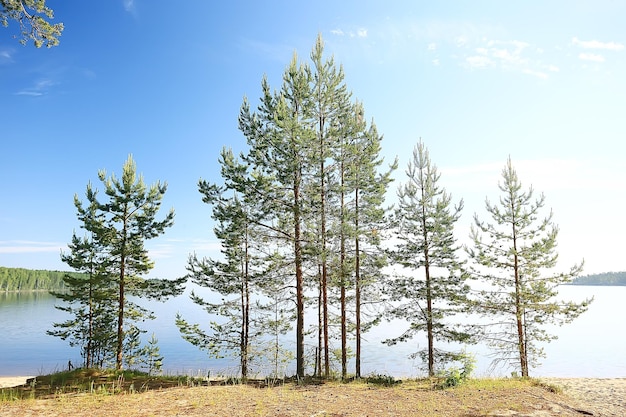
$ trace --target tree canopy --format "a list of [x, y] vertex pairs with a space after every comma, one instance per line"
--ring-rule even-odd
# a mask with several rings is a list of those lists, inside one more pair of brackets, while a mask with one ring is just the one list
[[139, 336], [142, 332], [135, 323], [154, 318], [153, 313], [137, 304], [135, 300], [143, 298], [164, 300], [171, 296], [180, 294], [186, 278], [172, 280], [142, 278], [154, 266], [145, 247], [145, 242], [160, 235], [173, 224], [174, 213], [173, 209], [161, 220], [156, 219], [167, 186], [159, 181], [148, 187], [144, 182], [142, 174], [138, 176], [134, 159], [130, 154], [123, 167], [121, 178], [114, 175], [107, 177], [106, 170], [99, 171], [98, 176], [105, 188], [105, 199], [100, 199], [97, 190], [88, 184], [86, 192], [87, 205], [75, 195], [74, 201], [82, 227], [88, 234], [83, 238], [73, 235], [69, 254], [62, 254], [62, 260], [74, 269], [85, 273], [83, 279], [65, 279], [71, 294], [54, 294], [69, 304], [59, 308], [73, 315], [77, 319], [54, 325], [61, 330], [50, 333], [65, 339], [76, 340], [80, 345], [90, 346], [91, 341], [105, 341], [103, 357], [111, 358], [113, 344], [115, 367], [120, 370], [124, 364], [131, 365], [139, 353], [146, 351], [139, 346]]
[[582, 263], [562, 272], [556, 270], [558, 256], [556, 252], [558, 229], [552, 220], [552, 211], [542, 218], [545, 197], [541, 193], [536, 199], [533, 189], [524, 190], [509, 157], [502, 173], [502, 181], [498, 186], [503, 195], [495, 205], [486, 199], [486, 210], [493, 222], [482, 221], [475, 214], [471, 232], [472, 246], [467, 251], [472, 261], [472, 274], [490, 286], [480, 291], [476, 301], [477, 310], [490, 319], [486, 334], [486, 342], [496, 349], [497, 360], [518, 369], [523, 377], [528, 377], [530, 368], [538, 363], [538, 359], [543, 356], [543, 350], [538, 343], [554, 340], [555, 336], [546, 329], [546, 324], [560, 325], [571, 321], [586, 311], [591, 300], [575, 303], [557, 299], [558, 285], [570, 283], [582, 270]]
[[[62, 290], [65, 285], [63, 279], [67, 272], [44, 270], [36, 270], [21, 268], [0, 267], [0, 291], [29, 291], [52, 290]], [[73, 275], [78, 275], [73, 273]]]
[[20, 43], [25, 44], [31, 39], [37, 48], [44, 45], [48, 48], [59, 45], [59, 38], [64, 28], [63, 23], [50, 23], [54, 16], [53, 10], [46, 6], [46, 0], [0, 0], [0, 21], [6, 28], [12, 20], [19, 25], [21, 38]]

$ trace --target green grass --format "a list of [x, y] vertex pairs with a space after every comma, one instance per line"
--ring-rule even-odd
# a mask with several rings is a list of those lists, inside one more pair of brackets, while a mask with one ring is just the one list
[[149, 391], [147, 390], [185, 386], [192, 386], [199, 385], [201, 381], [185, 376], [153, 376], [143, 372], [131, 370], [118, 371], [95, 369], [77, 369], [72, 371], [65, 371], [36, 377], [34, 381], [18, 387], [0, 389], [0, 401], [9, 401], [36, 398], [47, 398], [67, 393], [92, 393], [108, 395]]

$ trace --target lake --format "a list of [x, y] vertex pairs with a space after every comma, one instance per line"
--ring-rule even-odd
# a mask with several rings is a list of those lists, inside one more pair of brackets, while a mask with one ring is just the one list
[[[588, 311], [570, 324], [552, 330], [560, 338], [544, 346], [546, 355], [540, 367], [531, 369], [531, 376], [586, 377], [609, 378], [626, 376], [626, 319], [623, 313], [623, 304], [626, 299], [626, 287], [565, 286], [560, 288], [560, 294], [564, 299], [578, 301], [591, 296], [596, 297]], [[2, 294], [0, 296], [0, 376], [10, 376], [43, 374], [65, 369], [69, 359], [74, 364], [82, 363], [79, 351], [58, 338], [46, 335], [46, 330], [52, 329], [52, 323], [65, 321], [70, 316], [54, 308], [56, 299], [45, 293]], [[153, 332], [159, 341], [160, 354], [164, 357], [163, 371], [170, 374], [201, 375], [221, 373], [234, 374], [237, 368], [236, 362], [228, 359], [214, 359], [182, 339], [174, 323], [176, 312], [191, 322], [206, 322], [207, 315], [190, 301], [187, 293], [163, 303], [151, 302], [141, 304], [155, 311], [157, 319], [144, 324], [148, 338]], [[405, 377], [422, 375], [417, 362], [409, 358], [410, 353], [425, 345], [425, 338], [393, 346], [381, 345], [380, 340], [397, 335], [403, 330], [400, 323], [385, 323], [365, 335], [362, 358], [362, 375], [373, 373]], [[507, 368], [489, 371], [490, 351], [481, 345], [467, 347], [467, 351], [475, 354], [477, 361], [476, 376], [505, 376], [511, 373]], [[353, 372], [353, 361], [348, 372]]]

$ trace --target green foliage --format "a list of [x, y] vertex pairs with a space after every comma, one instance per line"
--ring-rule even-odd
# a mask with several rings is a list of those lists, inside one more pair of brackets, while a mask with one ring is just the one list
[[63, 23], [52, 24], [50, 21], [54, 18], [53, 10], [46, 6], [46, 0], [0, 0], [0, 23], [5, 27], [9, 26], [9, 21], [14, 21], [19, 24], [21, 35], [20, 43], [25, 44], [31, 39], [37, 48], [45, 44], [48, 48], [59, 44], [59, 37], [64, 28]]
[[382, 374], [377, 374], [373, 373], [365, 377], [365, 382], [368, 384], [387, 387], [391, 387], [402, 383], [402, 380], [396, 380], [393, 376]]
[[186, 278], [171, 280], [141, 278], [154, 266], [145, 247], [145, 241], [157, 237], [173, 224], [174, 213], [172, 209], [162, 221], [155, 220], [167, 185], [158, 182], [149, 187], [144, 184], [142, 175], [137, 175], [135, 161], [129, 156], [124, 166], [121, 178], [112, 175], [107, 178], [105, 170], [97, 173], [105, 188], [106, 201], [100, 201], [97, 191], [88, 183], [86, 194], [86, 206], [76, 195], [74, 200], [81, 226], [86, 232], [84, 239], [73, 235], [69, 254], [62, 254], [62, 260], [73, 268], [86, 274], [84, 279], [67, 279], [66, 283], [70, 289], [68, 294], [54, 294], [68, 304], [57, 307], [75, 316], [64, 323], [55, 324], [58, 330], [48, 332], [83, 347], [87, 364], [97, 364], [95, 355], [103, 362], [109, 362], [112, 352], [116, 368], [121, 369], [124, 364], [132, 364], [145, 353], [140, 346], [140, 335], [144, 332], [134, 324], [154, 317], [153, 313], [129, 300], [128, 296], [153, 299], [161, 301], [181, 293]]
[[454, 234], [454, 227], [459, 218], [463, 205], [462, 201], [456, 206], [452, 205], [451, 196], [438, 185], [440, 175], [431, 160], [424, 144], [420, 141], [416, 146], [406, 172], [408, 180], [398, 188], [398, 205], [392, 218], [393, 230], [392, 239], [398, 242], [389, 251], [391, 259], [400, 267], [395, 277], [388, 280], [386, 293], [391, 304], [385, 315], [390, 319], [402, 319], [408, 321], [408, 328], [400, 335], [383, 342], [391, 345], [409, 340], [419, 333], [425, 333], [427, 340], [426, 349], [416, 353], [425, 363], [429, 376], [434, 376], [436, 368], [456, 358], [455, 352], [445, 352], [436, 348], [435, 344], [452, 342], [476, 343], [471, 326], [463, 326], [450, 322], [450, 317], [467, 310], [469, 287], [466, 283], [468, 276], [457, 254], [458, 248]]
[[[391, 180], [388, 173], [377, 173], [382, 160], [379, 156], [381, 138], [374, 125], [365, 123], [362, 105], [353, 102], [345, 85], [343, 71], [335, 65], [333, 59], [323, 59], [323, 40], [319, 36], [311, 54], [312, 66], [299, 62], [295, 55], [284, 71], [282, 84], [279, 90], [272, 90], [265, 78], [262, 82], [262, 95], [257, 110], [253, 112], [247, 99], [242, 103], [238, 126], [246, 139], [250, 149], [241, 158], [247, 168], [225, 178], [227, 187], [242, 194], [242, 198], [255, 214], [254, 221], [262, 233], [268, 257], [272, 257], [272, 274], [280, 272], [280, 286], [288, 288], [295, 307], [296, 353], [296, 373], [303, 378], [305, 366], [305, 332], [304, 313], [309, 291], [317, 290], [318, 320], [312, 327], [318, 334], [318, 353], [316, 373], [329, 373], [329, 342], [331, 322], [337, 320], [342, 349], [342, 375], [347, 373], [347, 340], [352, 329], [357, 329], [357, 373], [360, 359], [360, 332], [363, 328], [361, 307], [366, 288], [375, 282], [384, 264], [374, 249], [379, 240], [376, 232], [383, 223], [384, 213], [382, 203], [385, 190]], [[377, 293], [373, 290], [366, 295]]]
[[461, 367], [451, 367], [444, 370], [439, 373], [438, 376], [440, 380], [436, 386], [442, 389], [458, 386], [470, 379], [473, 372], [476, 366], [476, 360], [474, 356], [465, 352], [464, 352], [457, 357], [457, 361], [461, 362]]
[[12, 268], [0, 266], [0, 291], [12, 292], [15, 291], [41, 291], [45, 290], [62, 291], [66, 288], [64, 278], [67, 274], [74, 277], [80, 277], [79, 273], [43, 270], [35, 270], [20, 268]]
[[626, 286], [626, 270], [621, 272], [608, 272], [596, 274], [581, 276], [574, 279], [571, 283], [573, 285], [583, 285], [614, 286]]
[[63, 394], [91, 394], [104, 396], [128, 393], [144, 392], [150, 390], [161, 390], [166, 388], [198, 385], [202, 383], [186, 376], [155, 376], [139, 370], [127, 370], [119, 371], [96, 368], [81, 368], [70, 371], [66, 371], [45, 375], [38, 376], [29, 381], [26, 385], [13, 388], [0, 388], [0, 402], [28, 399], [43, 398], [49, 398]]
[[[258, 226], [258, 212], [264, 209], [243, 192], [239, 191], [235, 183], [247, 180], [247, 166], [236, 159], [231, 150], [224, 148], [221, 154], [220, 162], [226, 185], [221, 186], [200, 180], [199, 187], [203, 201], [212, 206], [212, 218], [217, 222], [214, 230], [216, 237], [221, 241], [222, 259], [198, 258], [195, 254], [190, 256], [187, 268], [192, 282], [221, 296], [218, 302], [208, 301], [192, 292], [190, 297], [193, 302], [203, 308], [214, 320], [209, 320], [208, 331], [197, 324], [191, 324], [177, 314], [176, 323], [183, 338], [214, 357], [233, 356], [240, 359], [240, 374], [243, 379], [247, 378], [251, 361], [256, 358], [256, 352], [251, 351], [251, 346], [258, 346], [262, 343], [259, 338], [264, 333], [268, 336], [288, 331], [289, 326], [279, 326], [281, 318], [277, 315], [273, 318], [266, 316], [267, 309], [258, 298], [264, 290], [275, 289], [271, 275], [272, 261]], [[281, 292], [277, 289], [267, 295], [275, 298]], [[268, 335], [264, 330], [273, 330]]]
[[477, 311], [489, 318], [494, 324], [489, 326], [485, 338], [488, 344], [496, 349], [497, 358], [495, 364], [501, 363], [518, 369], [523, 377], [529, 377], [529, 367], [536, 365], [543, 352], [537, 343], [550, 341], [556, 338], [545, 330], [545, 324], [561, 325], [571, 321], [587, 310], [591, 299], [578, 303], [557, 300], [558, 286], [569, 283], [582, 271], [582, 264], [575, 265], [565, 272], [552, 272], [557, 265], [556, 241], [559, 229], [553, 224], [551, 211], [545, 218], [540, 218], [545, 199], [542, 194], [535, 200], [533, 190], [522, 191], [522, 186], [509, 158], [502, 172], [502, 182], [498, 185], [503, 194], [498, 204], [491, 204], [487, 199], [486, 208], [494, 223], [482, 222], [475, 214], [471, 232], [473, 247], [466, 250], [473, 261], [472, 272], [475, 278], [480, 279], [489, 286], [479, 292], [475, 304]]
[[162, 371], [163, 361], [164, 357], [160, 355], [160, 350], [158, 344], [158, 340], [153, 332], [153, 334], [146, 344], [137, 351], [136, 363], [139, 367], [139, 369], [146, 369], [149, 375], [159, 375]]

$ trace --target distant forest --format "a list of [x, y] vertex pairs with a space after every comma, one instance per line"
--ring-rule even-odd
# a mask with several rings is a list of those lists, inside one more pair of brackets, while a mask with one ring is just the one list
[[[50, 290], [57, 291], [65, 289], [65, 285], [63, 278], [68, 272], [44, 270], [33, 270], [22, 268], [10, 268], [0, 266], [0, 292], [29, 291], [45, 291]], [[610, 286], [626, 286], [626, 271], [620, 272], [609, 272], [587, 275], [576, 278], [570, 285], [587, 285]], [[71, 272], [72, 277], [81, 273]]]
[[[0, 292], [33, 291], [43, 291], [52, 290], [57, 291], [65, 289], [65, 285], [63, 278], [67, 272], [42, 270], [33, 270], [21, 268], [12, 268], [0, 266]], [[69, 273], [72, 275], [81, 275], [77, 273]]]
[[610, 286], [626, 286], [626, 270], [621, 272], [608, 272], [583, 276], [579, 277], [572, 281], [571, 285], [587, 285]]

